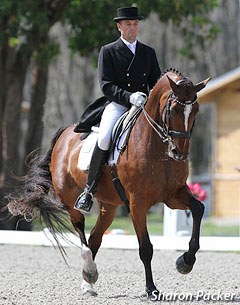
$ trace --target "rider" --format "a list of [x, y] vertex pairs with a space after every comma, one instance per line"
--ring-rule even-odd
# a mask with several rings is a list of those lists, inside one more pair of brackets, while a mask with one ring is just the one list
[[99, 134], [97, 143], [94, 149], [90, 165], [87, 182], [83, 192], [76, 200], [74, 208], [84, 213], [89, 213], [93, 204], [93, 195], [95, 194], [97, 183], [101, 175], [103, 165], [106, 161], [107, 152], [110, 146], [112, 130], [116, 122], [123, 113], [131, 107], [131, 105], [140, 106], [146, 102], [146, 97], [157, 81], [161, 73], [154, 49], [138, 41], [137, 38], [139, 23], [144, 17], [138, 15], [138, 11], [137, 7], [123, 7], [117, 9], [117, 16], [113, 20], [117, 23], [117, 27], [121, 35], [118, 40], [106, 45], [101, 48], [98, 62], [99, 80], [101, 89], [108, 102], [103, 112], [99, 128]]

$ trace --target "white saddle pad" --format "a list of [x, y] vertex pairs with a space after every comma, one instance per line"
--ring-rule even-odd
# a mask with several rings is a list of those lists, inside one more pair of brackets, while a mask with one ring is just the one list
[[98, 133], [98, 128], [92, 127], [92, 131], [88, 137], [85, 140], [81, 149], [78, 159], [78, 168], [81, 170], [88, 170], [95, 145], [96, 145]]
[[[88, 170], [95, 145], [96, 145], [98, 136], [98, 127], [92, 127], [92, 131], [89, 136], [88, 136], [84, 142], [78, 158], [78, 168], [81, 170]], [[124, 132], [120, 139], [118, 141], [117, 145], [115, 145], [114, 150], [112, 154], [110, 154], [108, 162], [109, 165], [113, 165], [117, 163], [120, 153], [121, 148], [124, 142], [128, 132]]]
[[[88, 136], [84, 142], [78, 158], [78, 168], [81, 170], [88, 170], [95, 145], [96, 145], [98, 136], [98, 127], [94, 126], [93, 128], [92, 126], [92, 131], [89, 136]], [[120, 152], [121, 154], [121, 149], [125, 142], [126, 137], [128, 133], [130, 126], [126, 127], [127, 125], [127, 124], [138, 110], [138, 107], [134, 106], [132, 106], [129, 112], [128, 112], [122, 115], [126, 117], [123, 123], [123, 124], [126, 128], [119, 139], [118, 139], [112, 152], [109, 157], [108, 164], [112, 165], [116, 164], [119, 158]], [[113, 130], [113, 134], [118, 125], [121, 120], [121, 116], [118, 121], [117, 121]]]

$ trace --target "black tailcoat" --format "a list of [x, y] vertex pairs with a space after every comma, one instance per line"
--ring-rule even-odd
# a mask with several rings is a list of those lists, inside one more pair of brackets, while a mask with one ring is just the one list
[[120, 38], [118, 40], [102, 47], [99, 56], [99, 81], [103, 94], [110, 100], [130, 108], [129, 98], [132, 93], [138, 91], [146, 93], [148, 95], [149, 91], [155, 84], [160, 76], [160, 70], [154, 49], [137, 41], [135, 56], [129, 49]]
[[89, 130], [98, 120], [99, 122], [106, 103], [113, 101], [122, 105], [128, 108], [131, 106], [129, 101], [130, 95], [134, 92], [139, 91], [148, 94], [155, 84], [160, 76], [161, 73], [157, 59], [156, 54], [154, 49], [138, 41], [137, 40], [135, 55], [129, 49], [120, 38], [118, 40], [102, 47], [100, 51], [98, 64], [99, 80], [100, 86], [104, 96], [91, 104], [84, 113], [75, 131], [81, 132]]

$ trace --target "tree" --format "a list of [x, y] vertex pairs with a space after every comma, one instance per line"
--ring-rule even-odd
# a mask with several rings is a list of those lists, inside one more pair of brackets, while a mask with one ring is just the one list
[[1, 88], [0, 105], [0, 177], [0, 198], [11, 191], [16, 182], [12, 177], [12, 171], [15, 175], [21, 173], [21, 167], [22, 163], [20, 159], [19, 144], [20, 132], [20, 118], [23, 89], [27, 67], [31, 64], [33, 74], [31, 108], [29, 118], [29, 130], [30, 138], [35, 140], [27, 142], [27, 148], [34, 149], [41, 141], [42, 132], [41, 119], [43, 105], [45, 101], [45, 97], [47, 78], [47, 70], [49, 59], [52, 57], [51, 50], [55, 50], [52, 45], [48, 40], [48, 31], [53, 24], [60, 19], [63, 11], [70, 2], [65, 0], [41, 1], [19, 0], [21, 1], [2, 1], [0, 5], [0, 68], [1, 72], [0, 77]]
[[[180, 50], [184, 56], [194, 57], [194, 46], [203, 48], [207, 46], [209, 42], [213, 41], [217, 36], [219, 29], [210, 18], [210, 14], [213, 9], [217, 7], [218, 0], [159, 0], [137, 0], [133, 2], [138, 6], [140, 12], [144, 12], [145, 19], [152, 13], [156, 13], [160, 21], [165, 23], [172, 22], [181, 29], [183, 39], [186, 41], [186, 48]], [[66, 14], [66, 17], [71, 25], [70, 38], [70, 46], [73, 51], [77, 51], [86, 56], [97, 50], [98, 51], [100, 46], [111, 41], [117, 37], [116, 25], [113, 21], [113, 15], [118, 7], [129, 5], [129, 1], [119, 1], [115, 2], [110, 0], [95, 1], [83, 0], [73, 0]]]
[[[60, 52], [58, 44], [50, 40], [48, 34], [51, 27], [58, 21], [65, 22], [70, 25], [69, 38], [69, 46], [73, 51], [85, 56], [96, 55], [100, 46], [112, 40], [117, 37], [116, 27], [112, 20], [117, 7], [129, 5], [129, 1], [118, 1], [104, 0], [98, 1], [90, 0], [2, 0], [0, 4], [0, 113], [0, 200], [16, 186], [16, 181], [12, 177], [11, 172], [20, 175], [24, 173], [23, 167], [25, 156], [31, 151], [41, 146], [42, 132], [43, 127], [42, 118], [46, 94], [46, 89], [48, 78], [48, 64]], [[204, 47], [204, 37], [212, 38], [216, 33], [216, 29], [207, 15], [217, 4], [217, 0], [137, 0], [135, 2], [146, 17], [154, 11], [162, 21], [167, 22], [171, 21], [182, 27], [183, 33], [189, 44], [193, 45], [193, 39], [189, 39], [191, 31], [202, 30], [195, 36], [199, 44]], [[31, 70], [31, 103], [28, 115], [28, 134], [23, 154], [19, 150], [21, 108], [23, 89], [27, 69]], [[205, 27], [209, 30], [204, 32]]]

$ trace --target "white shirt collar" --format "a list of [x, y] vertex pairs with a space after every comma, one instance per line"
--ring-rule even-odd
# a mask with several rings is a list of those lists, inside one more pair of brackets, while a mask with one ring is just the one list
[[135, 54], [137, 40], [135, 40], [135, 41], [131, 43], [124, 39], [125, 38], [120, 37], [124, 44], [127, 45], [128, 48]]

